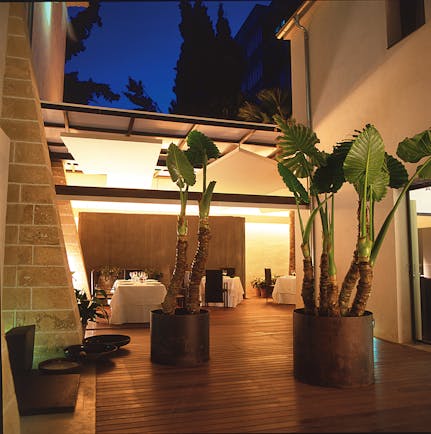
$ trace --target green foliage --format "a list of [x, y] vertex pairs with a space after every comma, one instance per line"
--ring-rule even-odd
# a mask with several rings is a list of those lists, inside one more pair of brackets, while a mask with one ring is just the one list
[[101, 318], [108, 319], [108, 315], [104, 307], [102, 300], [106, 299], [107, 294], [104, 290], [96, 289], [96, 295], [89, 300], [84, 290], [79, 290], [75, 288], [74, 290], [79, 311], [81, 323], [86, 326], [89, 321], [95, 322], [97, 318]]
[[348, 154], [347, 155], [343, 165], [344, 175], [347, 181], [354, 184], [358, 191], [361, 185], [365, 186], [365, 189], [376, 181], [382, 174], [382, 170], [385, 159], [384, 143], [379, 133], [374, 126], [368, 124], [353, 142]]
[[328, 156], [325, 165], [317, 169], [312, 180], [312, 189], [317, 193], [335, 193], [340, 189], [345, 180], [343, 169], [343, 164], [352, 144], [352, 141], [345, 141], [334, 147], [333, 153]]
[[279, 162], [278, 165], [278, 171], [284, 182], [288, 188], [294, 195], [298, 203], [304, 203], [309, 204], [310, 200], [308, 193], [305, 189], [301, 182], [297, 179], [290, 169]]
[[301, 178], [311, 177], [315, 166], [320, 167], [325, 163], [326, 157], [326, 153], [318, 150], [316, 144], [320, 142], [315, 133], [309, 128], [292, 120], [287, 122], [281, 117], [277, 115], [273, 117], [282, 133], [277, 139], [277, 145], [279, 149], [277, 156], [278, 161], [291, 170], [296, 177]]
[[389, 187], [395, 189], [401, 188], [407, 183], [408, 179], [408, 175], [407, 171], [402, 163], [398, 160], [392, 156], [386, 153], [385, 155], [386, 161], [386, 166], [389, 173]]
[[[333, 315], [346, 314], [343, 306], [350, 297], [350, 293], [357, 281], [357, 292], [349, 313], [362, 316], [371, 290], [371, 281], [368, 272], [373, 266], [395, 212], [413, 181], [419, 177], [431, 178], [431, 130], [426, 130], [399, 143], [396, 154], [405, 162], [416, 163], [425, 158], [425, 162], [418, 166], [410, 178], [402, 162], [385, 152], [385, 147], [382, 137], [373, 125], [368, 124], [351, 139], [338, 144], [329, 155], [318, 151], [315, 145], [320, 142], [312, 130], [302, 125], [275, 117], [282, 134], [277, 138], [277, 144], [280, 149], [278, 171], [288, 188], [294, 194], [297, 204], [312, 196], [314, 199], [306, 225], [302, 224], [301, 215], [298, 207], [298, 215], [301, 226], [303, 255], [311, 265], [312, 259], [309, 254], [309, 238], [315, 217], [320, 211], [322, 227], [322, 253], [328, 256], [327, 275], [331, 277], [331, 295], [327, 295], [327, 281], [320, 280], [319, 308], [310, 305], [308, 312], [313, 314], [324, 306], [321, 298], [326, 297], [326, 303], [331, 300], [330, 310], [323, 313]], [[359, 267], [359, 280], [352, 268], [347, 273], [339, 296], [334, 259], [334, 233], [335, 209], [333, 196], [341, 187], [345, 181], [351, 183], [357, 192], [360, 209], [358, 216], [358, 232], [355, 249], [354, 260]], [[375, 204], [383, 199], [387, 193], [389, 187], [402, 190], [375, 237]], [[314, 281], [314, 264], [304, 274], [303, 288], [309, 289], [308, 282]], [[309, 182], [307, 191], [299, 182], [304, 176]], [[310, 299], [310, 294], [303, 292], [304, 303]], [[331, 199], [330, 208], [325, 204]], [[321, 276], [325, 274], [321, 269]]]
[[403, 161], [411, 163], [415, 163], [419, 161], [423, 158], [431, 155], [431, 130], [425, 130], [411, 138], [407, 138], [400, 142], [397, 149], [397, 154]]
[[196, 167], [202, 167], [207, 164], [208, 160], [219, 157], [220, 153], [218, 149], [212, 140], [204, 134], [196, 130], [189, 132], [187, 138], [187, 142], [188, 148], [185, 153], [190, 162]]
[[291, 114], [291, 96], [290, 91], [278, 88], [273, 88], [269, 89], [263, 89], [256, 95], [257, 101], [256, 103], [245, 101], [238, 111], [238, 118], [249, 122], [270, 123], [274, 123], [274, 116], [277, 115], [287, 121]]
[[205, 218], [209, 216], [210, 205], [214, 188], [215, 187], [216, 181], [211, 181], [205, 191], [203, 192], [202, 197], [199, 203], [199, 214], [200, 218]]
[[166, 163], [171, 178], [174, 183], [176, 183], [180, 190], [188, 186], [193, 186], [196, 182], [196, 178], [193, 167], [189, 160], [183, 151], [178, 148], [173, 142], [169, 145]]

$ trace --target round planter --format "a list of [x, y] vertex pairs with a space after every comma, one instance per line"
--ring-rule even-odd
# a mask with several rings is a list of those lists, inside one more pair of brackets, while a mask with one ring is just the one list
[[304, 314], [304, 309], [295, 309], [293, 315], [293, 338], [294, 376], [297, 380], [309, 384], [323, 386], [344, 388], [366, 386], [374, 383], [373, 325], [373, 317], [371, 312], [366, 311], [362, 317], [322, 317]]
[[189, 314], [183, 309], [177, 309], [174, 315], [164, 315], [161, 309], [151, 311], [151, 361], [155, 363], [162, 364], [180, 366], [196, 366], [205, 363], [209, 360], [209, 311], [203, 309], [197, 314]]

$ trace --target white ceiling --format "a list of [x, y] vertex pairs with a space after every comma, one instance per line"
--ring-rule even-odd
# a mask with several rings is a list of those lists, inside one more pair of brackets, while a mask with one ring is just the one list
[[144, 138], [122, 139], [117, 135], [102, 133], [89, 133], [83, 134], [62, 132], [60, 136], [75, 160], [79, 162], [79, 166], [83, 173], [87, 175], [106, 174], [106, 187], [125, 188], [138, 188], [147, 189], [152, 187], [153, 174], [161, 151], [162, 139]]
[[[246, 194], [267, 195], [286, 187], [278, 174], [276, 161], [241, 148], [237, 148], [224, 156], [216, 160], [207, 167], [207, 182], [214, 180], [216, 181], [215, 191], [219, 193], [229, 193]], [[197, 173], [197, 181], [193, 190], [198, 190], [202, 188], [202, 170]]]

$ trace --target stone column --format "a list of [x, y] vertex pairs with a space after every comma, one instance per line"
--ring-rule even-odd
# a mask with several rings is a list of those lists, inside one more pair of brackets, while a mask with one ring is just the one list
[[32, 68], [29, 40], [26, 25], [25, 3], [10, 3], [7, 43], [0, 126], [10, 139], [10, 148], [6, 227], [5, 257], [2, 313], [5, 331], [15, 326], [36, 324], [34, 367], [38, 365], [39, 361], [54, 357], [63, 356], [63, 348], [68, 345], [81, 343], [82, 332], [79, 319], [79, 315], [66, 254], [59, 214], [57, 207], [49, 155], [44, 130], [39, 97]]

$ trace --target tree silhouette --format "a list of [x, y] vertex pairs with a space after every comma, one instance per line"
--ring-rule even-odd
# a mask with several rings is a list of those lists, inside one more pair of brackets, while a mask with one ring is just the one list
[[231, 119], [235, 118], [239, 108], [243, 101], [241, 90], [241, 83], [245, 70], [246, 60], [242, 49], [232, 37], [229, 23], [224, 14], [223, 4], [219, 4], [217, 21], [216, 26], [214, 78], [214, 96], [212, 108], [213, 116]]
[[77, 13], [75, 17], [71, 18], [67, 29], [66, 50], [65, 58], [67, 63], [73, 56], [75, 56], [86, 49], [83, 41], [90, 36], [91, 30], [94, 24], [96, 24], [100, 27], [102, 27], [102, 21], [99, 15], [100, 4], [100, 0], [91, 0], [88, 7]]
[[178, 61], [175, 68], [177, 72], [173, 89], [177, 99], [171, 102], [170, 113], [176, 113], [203, 116], [210, 116], [211, 112], [209, 103], [212, 95], [212, 90], [211, 86], [213, 73], [213, 57], [215, 41], [214, 31], [206, 7], [202, 4], [202, 0], [196, 0], [192, 7], [190, 0], [180, 0], [181, 21], [179, 28], [183, 40]]
[[109, 85], [102, 83], [96, 83], [91, 79], [84, 81], [79, 80], [77, 76], [79, 73], [75, 71], [64, 75], [64, 89], [63, 100], [66, 102], [87, 105], [91, 102], [96, 102], [95, 98], [103, 97], [106, 100], [110, 102], [119, 100], [120, 95], [112, 92]]
[[132, 103], [138, 106], [137, 110], [142, 110], [154, 112], [159, 112], [160, 110], [158, 106], [147, 93], [141, 80], [137, 81], [129, 76], [128, 80], [128, 84], [126, 86], [128, 91], [123, 93]]
[[[66, 62], [86, 49], [83, 41], [89, 37], [94, 24], [97, 24], [100, 28], [102, 25], [102, 21], [99, 15], [100, 4], [100, 0], [90, 0], [88, 7], [77, 13], [75, 17], [71, 18], [68, 28], [66, 40], [66, 51], [65, 58]], [[92, 77], [85, 81], [79, 80], [77, 71], [64, 73], [64, 84], [63, 101], [67, 102], [87, 105], [91, 102], [95, 102], [95, 97], [101, 97], [110, 102], [119, 100], [120, 95], [111, 91], [110, 84], [93, 82]]]
[[224, 15], [223, 5], [219, 5], [217, 22], [215, 31], [202, 0], [196, 0], [193, 6], [189, 0], [180, 0], [180, 6], [181, 16], [180, 31], [183, 41], [176, 67], [177, 72], [173, 89], [177, 99], [172, 101], [169, 110], [172, 113], [223, 118], [235, 118], [242, 100], [240, 88], [245, 66], [245, 58], [240, 47], [232, 37], [228, 21]]

